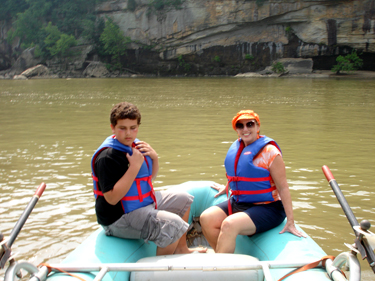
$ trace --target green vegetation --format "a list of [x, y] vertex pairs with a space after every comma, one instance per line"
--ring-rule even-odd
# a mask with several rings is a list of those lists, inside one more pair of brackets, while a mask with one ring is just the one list
[[[255, 0], [256, 5], [259, 7], [263, 6], [264, 2], [268, 1], [266, 0]], [[247, 1], [255, 1], [253, 0], [244, 0]]]
[[149, 7], [148, 14], [154, 13], [155, 14], [160, 11], [168, 11], [174, 9], [178, 10], [181, 9], [182, 9], [182, 4], [186, 1], [184, 0], [150, 0], [149, 4], [148, 5]]
[[[92, 44], [99, 56], [110, 58], [110, 69], [121, 69], [121, 57], [125, 55], [127, 46], [131, 38], [124, 37], [118, 26], [109, 18], [105, 19], [98, 17], [95, 13], [95, 6], [106, 0], [0, 0], [0, 21], [12, 24], [12, 28], [8, 33], [7, 39], [8, 43], [12, 43], [14, 39], [19, 38], [22, 50], [31, 47], [35, 47], [34, 54], [44, 60], [55, 58], [60, 59], [74, 55], [68, 50], [79, 43]], [[174, 9], [181, 9], [185, 0], [149, 0], [149, 10], [155, 14], [168, 11]], [[128, 11], [134, 11], [137, 7], [137, 0], [128, 0], [127, 7]], [[190, 69], [190, 64], [183, 62], [183, 66], [186, 71]]]
[[276, 73], [282, 73], [286, 72], [286, 71], [282, 63], [280, 62], [275, 62], [277, 63], [273, 63], [272, 67], [272, 71]]
[[256, 0], [256, 4], [260, 7], [263, 6], [263, 5], [266, 0]]
[[137, 4], [135, 0], [128, 0], [127, 7], [127, 9], [133, 12], [134, 12], [137, 6]]
[[100, 42], [100, 37], [103, 31], [105, 26], [105, 22], [103, 18], [96, 18], [93, 14], [82, 21], [83, 29], [82, 36], [88, 43], [93, 44], [97, 47], [100, 47], [101, 43]]
[[102, 42], [103, 46], [103, 51], [105, 55], [111, 56], [111, 60], [112, 70], [121, 70], [122, 68], [121, 60], [121, 56], [125, 55], [127, 46], [131, 41], [130, 37], [125, 37], [122, 33], [118, 25], [115, 24], [111, 18], [107, 18], [103, 32], [100, 37], [100, 41]]
[[292, 35], [293, 31], [292, 27], [291, 26], [287, 26], [285, 29], [285, 34], [288, 36]]
[[[10, 44], [16, 37], [20, 39], [22, 50], [33, 46], [38, 56], [44, 59], [50, 59], [55, 56], [67, 56], [72, 55], [66, 50], [77, 44], [77, 40], [83, 38], [91, 43], [98, 44], [100, 35], [96, 33], [100, 31], [100, 24], [96, 24], [97, 20], [94, 14], [95, 5], [104, 0], [0, 0], [0, 20], [13, 23], [10, 31], [8, 33], [7, 40]], [[104, 22], [101, 27], [104, 28]]]
[[169, 9], [175, 9], [177, 10], [182, 8], [182, 5], [185, 0], [151, 0], [149, 6], [155, 8], [156, 10]]
[[179, 57], [178, 55], [178, 58], [179, 66], [183, 67], [185, 72], [189, 72], [191, 68], [191, 65], [188, 63], [186, 63], [181, 54]]
[[213, 60], [214, 60], [214, 61], [219, 63], [221, 60], [219, 56], [215, 56]]
[[354, 49], [351, 54], [346, 55], [345, 57], [341, 56], [341, 55], [337, 57], [336, 61], [338, 64], [333, 66], [332, 70], [330, 71], [337, 73], [335, 74], [340, 74], [340, 72], [347, 72], [349, 73], [357, 70], [362, 67], [363, 63], [362, 59], [358, 57], [357, 53]]
[[52, 46], [49, 50], [52, 56], [56, 56], [57, 55], [61, 58], [68, 57], [72, 55], [70, 48], [74, 46], [77, 44], [76, 40], [73, 35], [61, 34], [59, 40], [56, 41], [55, 45]]
[[246, 54], [245, 56], [245, 60], [253, 60], [254, 58], [255, 57], [249, 54]]

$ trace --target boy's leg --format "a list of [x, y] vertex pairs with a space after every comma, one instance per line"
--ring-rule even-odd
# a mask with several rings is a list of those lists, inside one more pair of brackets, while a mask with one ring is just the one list
[[[195, 251], [197, 251], [201, 253], [205, 253], [207, 252], [207, 248], [193, 249], [188, 248], [187, 244], [186, 235], [187, 237], [187, 232], [185, 232], [179, 240], [176, 248], [174, 254], [180, 254], [191, 253]], [[190, 210], [190, 206], [182, 218], [185, 222], [188, 222]]]
[[[158, 192], [156, 196], [158, 204], [158, 209], [162, 210], [179, 215], [182, 219], [188, 227], [188, 222], [190, 211], [190, 206], [192, 202], [194, 197], [186, 192], [174, 191], [170, 191], [166, 191]], [[168, 246], [168, 250], [169, 252], [174, 248], [174, 252], [169, 254], [181, 254], [190, 253], [194, 251], [205, 252], [208, 250], [206, 248], [198, 249], [200, 250], [189, 249], [187, 245], [186, 236], [186, 230], [179, 239], [177, 244], [175, 247], [174, 243]], [[157, 251], [161, 253], [161, 250]]]

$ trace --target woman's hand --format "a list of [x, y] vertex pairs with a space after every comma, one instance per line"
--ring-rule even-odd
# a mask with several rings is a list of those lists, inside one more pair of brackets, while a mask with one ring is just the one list
[[226, 187], [227, 186], [223, 185], [217, 183], [213, 183], [215, 184], [211, 185], [211, 188], [215, 189], [219, 192], [214, 196], [215, 198], [221, 195], [226, 193]]
[[306, 238], [307, 236], [302, 232], [298, 230], [295, 226], [294, 222], [290, 222], [288, 220], [284, 227], [282, 231], [278, 232], [281, 234], [287, 232], [289, 232], [299, 237], [303, 237]]

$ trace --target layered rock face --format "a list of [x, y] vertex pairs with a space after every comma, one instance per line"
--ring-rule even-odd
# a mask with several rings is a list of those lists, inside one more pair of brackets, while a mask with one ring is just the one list
[[[127, 9], [128, 0], [106, 2], [97, 8], [98, 16], [110, 16], [120, 27], [124, 34], [140, 44], [133, 44], [134, 54], [127, 59], [139, 66], [150, 61], [156, 62], [154, 51], [158, 54], [159, 71], [168, 72], [168, 68], [177, 67], [172, 62], [180, 59], [180, 68], [188, 64], [197, 71], [204, 67], [206, 72], [211, 68], [214, 75], [214, 68], [218, 72], [252, 71], [269, 65], [278, 58], [314, 58], [315, 67], [331, 67], [335, 60], [335, 55], [348, 53], [354, 48], [372, 58], [375, 51], [375, 0], [349, 0], [345, 1], [327, 0], [276, 0], [264, 1], [260, 7], [255, 0], [185, 0], [180, 10], [173, 9], [169, 11], [149, 12], [148, 0], [138, 0], [136, 9], [132, 12]], [[152, 51], [145, 51], [141, 45], [153, 46]], [[364, 65], [369, 68], [375, 66]]]
[[[279, 58], [312, 58], [314, 69], [331, 69], [335, 62], [337, 55], [345, 55], [355, 49], [364, 61], [364, 70], [375, 70], [375, 0], [204, 0], [182, 0], [181, 10], [169, 6], [159, 10], [151, 9], [148, 0], [116, 0], [105, 2], [95, 8], [98, 17], [111, 17], [120, 27], [124, 35], [130, 37], [133, 42], [123, 60], [123, 64], [134, 73], [146, 73], [160, 75], [189, 74], [212, 75], [233, 75], [237, 73], [262, 70]], [[77, 69], [88, 65], [84, 61], [91, 61], [94, 54], [89, 54], [79, 63], [72, 63], [77, 71], [83, 73], [84, 69]]]

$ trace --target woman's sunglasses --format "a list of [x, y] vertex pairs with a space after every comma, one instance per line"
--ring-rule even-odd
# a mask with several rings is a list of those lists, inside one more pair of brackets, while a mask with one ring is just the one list
[[[249, 129], [255, 126], [256, 122], [254, 121], [250, 121], [246, 123], [246, 127]], [[242, 123], [236, 123], [236, 128], [238, 129], [242, 129], [244, 128], [244, 124]]]

